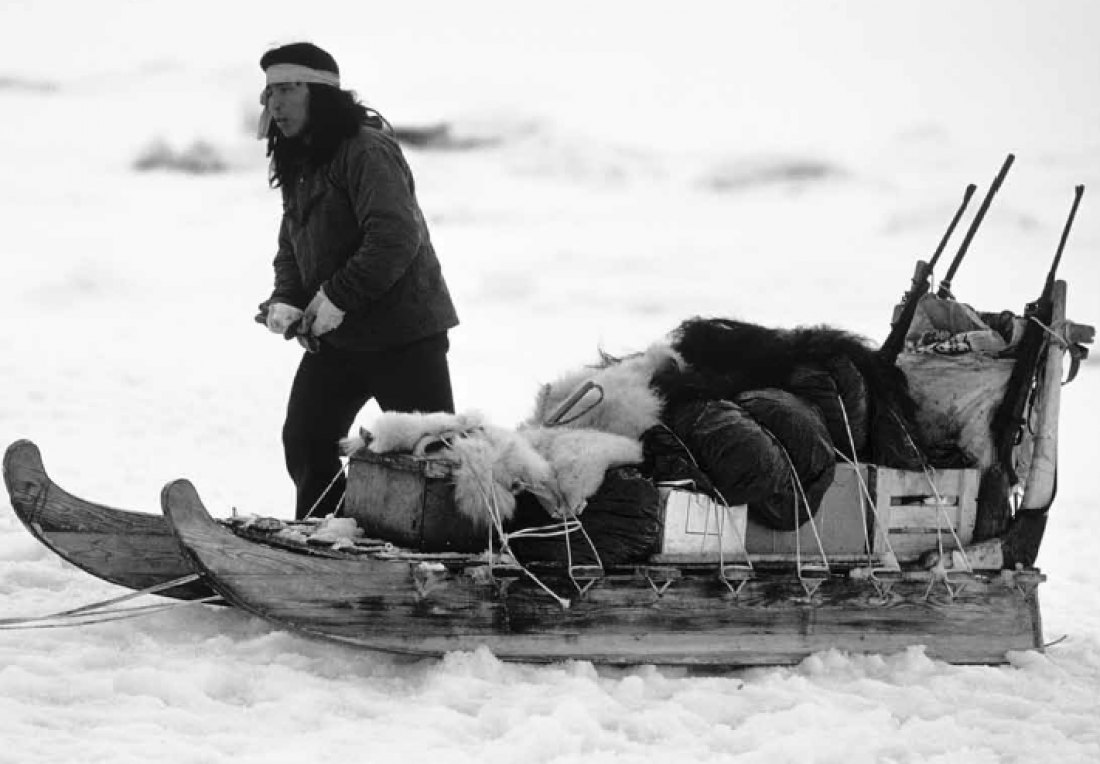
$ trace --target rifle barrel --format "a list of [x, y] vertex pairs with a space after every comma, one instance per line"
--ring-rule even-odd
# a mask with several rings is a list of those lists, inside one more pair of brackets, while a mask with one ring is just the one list
[[1067, 220], [1064, 227], [1048, 279], [1052, 283], [1063, 253], [1068, 237], [1070, 231], [1073, 225], [1076, 213], [1082, 198], [1085, 188], [1083, 184], [1076, 186], [1074, 200]]
[[929, 271], [934, 268], [966, 209], [971, 199], [977, 188], [975, 184], [969, 184], [965, 190], [963, 199], [960, 206], [945, 232], [941, 240], [928, 264]]
[[951, 298], [951, 281], [965, 256], [973, 239], [985, 216], [994, 197], [1001, 186], [1016, 157], [1010, 153], [1006, 158], [1001, 168], [990, 187], [958, 250], [937, 290], [937, 296], [941, 298]]

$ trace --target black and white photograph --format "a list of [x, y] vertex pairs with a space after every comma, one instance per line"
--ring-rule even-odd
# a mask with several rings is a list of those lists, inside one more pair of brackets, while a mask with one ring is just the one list
[[0, 764], [351, 764], [382, 761], [441, 764], [1085, 764], [1100, 761], [1100, 377], [1092, 355], [1100, 308], [1100, 4], [1094, 0], [682, 0], [212, 2], [0, 0], [1, 302], [8, 311], [0, 335]]

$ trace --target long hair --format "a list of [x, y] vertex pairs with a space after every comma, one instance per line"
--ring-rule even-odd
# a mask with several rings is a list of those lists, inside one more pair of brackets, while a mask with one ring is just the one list
[[334, 155], [341, 142], [356, 135], [363, 126], [381, 130], [393, 135], [395, 130], [381, 114], [358, 101], [355, 93], [326, 85], [309, 83], [308, 131], [309, 141], [303, 140], [301, 136], [285, 137], [274, 123], [269, 126], [267, 136], [267, 155], [270, 159], [269, 184], [273, 189], [289, 185], [307, 164], [315, 166], [325, 163]]

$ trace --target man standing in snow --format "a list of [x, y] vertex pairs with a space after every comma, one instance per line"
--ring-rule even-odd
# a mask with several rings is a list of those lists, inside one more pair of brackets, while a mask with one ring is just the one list
[[384, 411], [454, 411], [447, 355], [449, 344], [447, 331], [459, 322], [415, 195], [414, 180], [388, 122], [340, 87], [339, 69], [331, 54], [304, 41], [268, 50], [259, 61], [266, 77], [259, 137], [267, 140], [271, 186], [282, 191], [283, 213], [274, 265], [276, 287], [264, 307], [267, 328], [278, 334], [294, 334], [316, 351], [304, 353], [292, 385], [282, 435], [287, 469], [296, 487], [296, 517], [333, 513], [344, 491], [338, 447], [360, 410], [372, 397]]

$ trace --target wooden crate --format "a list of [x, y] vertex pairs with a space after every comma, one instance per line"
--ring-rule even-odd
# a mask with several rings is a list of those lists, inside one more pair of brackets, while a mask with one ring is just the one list
[[930, 474], [879, 467], [874, 470], [876, 506], [879, 517], [889, 518], [889, 545], [900, 562], [916, 560], [925, 552], [938, 548], [941, 541], [945, 549], [958, 547], [955, 536], [965, 546], [972, 540], [977, 510], [977, 497], [980, 475], [977, 469], [935, 470]]
[[662, 530], [658, 551], [653, 560], [657, 562], [743, 562], [745, 558], [745, 541], [747, 509], [745, 505], [726, 506], [705, 495], [677, 486], [661, 486]]
[[[883, 524], [876, 522], [873, 504], [875, 492], [874, 477], [875, 469], [868, 465], [852, 466], [844, 463], [837, 465], [834, 481], [823, 497], [818, 511], [812, 520], [813, 526], [808, 522], [796, 531], [778, 531], [749, 520], [747, 526], [747, 546], [750, 557], [755, 560], [774, 561], [794, 561], [799, 551], [804, 562], [820, 563], [822, 547], [828, 562], [866, 562], [868, 558], [868, 536], [872, 562], [880, 562], [883, 551]], [[861, 479], [871, 495], [870, 500], [864, 495], [860, 483]]]
[[486, 548], [488, 539], [484, 531], [476, 530], [469, 521], [455, 506], [451, 462], [439, 459], [424, 459], [398, 453], [378, 454], [362, 450], [349, 460], [345, 515], [355, 519], [368, 536], [389, 541], [398, 546], [425, 551], [475, 552]]

